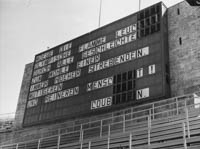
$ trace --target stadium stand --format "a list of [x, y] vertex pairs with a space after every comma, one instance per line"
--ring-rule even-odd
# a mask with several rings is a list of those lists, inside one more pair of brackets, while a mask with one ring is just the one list
[[24, 142], [17, 142], [10, 145], [2, 145], [1, 149], [49, 149], [86, 149], [148, 149], [146, 148], [153, 149], [200, 149], [200, 100], [199, 93], [192, 94], [168, 99], [144, 105], [134, 107], [115, 112], [112, 113], [112, 117], [103, 118], [99, 120], [95, 121], [90, 118], [90, 121], [86, 123], [82, 123], [84, 119], [75, 122], [73, 126], [69, 127], [62, 127], [57, 130], [57, 134], [44, 137], [33, 140], [28, 140]]

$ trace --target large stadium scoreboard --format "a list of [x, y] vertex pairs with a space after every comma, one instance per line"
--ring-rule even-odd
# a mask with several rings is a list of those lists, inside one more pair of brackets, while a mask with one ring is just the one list
[[35, 56], [35, 58], [26, 107], [23, 124], [24, 126], [28, 126], [50, 122], [61, 121], [69, 119], [91, 115], [99, 114], [119, 109], [128, 106], [132, 106], [165, 98], [170, 96], [169, 85], [169, 79], [167, 35], [167, 24], [166, 9], [161, 2], [150, 7], [91, 32], [41, 53]]

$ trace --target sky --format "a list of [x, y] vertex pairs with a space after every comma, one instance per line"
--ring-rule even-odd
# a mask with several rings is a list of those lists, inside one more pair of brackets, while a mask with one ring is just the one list
[[[34, 56], [39, 53], [53, 47], [91, 31], [98, 28], [100, 0], [0, 0], [0, 117], [8, 113], [15, 113], [21, 86], [25, 65], [34, 61]], [[102, 0], [101, 26], [105, 25], [138, 11], [139, 9], [139, 0]], [[141, 9], [145, 8], [158, 2], [161, 0], [141, 0]], [[169, 7], [182, 1], [183, 0], [163, 0], [164, 4]]]

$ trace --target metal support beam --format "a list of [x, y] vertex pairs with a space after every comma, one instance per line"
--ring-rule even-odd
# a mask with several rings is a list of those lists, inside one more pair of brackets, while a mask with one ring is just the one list
[[16, 149], [18, 149], [18, 145], [20, 144], [16, 144]]
[[129, 140], [129, 149], [132, 149], [132, 133], [130, 133]]
[[110, 147], [110, 125], [109, 123], [108, 130], [108, 136], [107, 149], [111, 148]]
[[103, 125], [103, 121], [101, 119], [100, 130], [100, 138], [102, 137], [102, 133], [103, 127], [102, 129]]
[[150, 146], [150, 140], [151, 126], [151, 116], [152, 115], [148, 116], [148, 146]]
[[184, 145], [184, 149], [187, 149], [186, 134], [185, 131], [185, 123], [183, 121], [182, 125], [183, 129], [183, 137]]
[[187, 130], [188, 138], [190, 138], [190, 131], [189, 118], [188, 108], [186, 106], [185, 110], [186, 114], [186, 118]]
[[89, 141], [88, 145], [88, 149], [91, 149], [91, 141]]
[[41, 140], [39, 138], [38, 142], [38, 146], [37, 149], [40, 149], [40, 144]]
[[60, 148], [60, 140], [61, 136], [59, 135], [58, 137], [57, 148], [58, 149]]

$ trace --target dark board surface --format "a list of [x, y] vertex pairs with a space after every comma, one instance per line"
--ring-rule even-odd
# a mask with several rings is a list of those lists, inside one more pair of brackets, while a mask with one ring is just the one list
[[117, 21], [84, 35], [36, 55], [34, 63], [34, 67], [26, 108], [24, 119], [24, 126], [28, 126], [50, 122], [61, 121], [77, 117], [81, 117], [94, 114], [98, 114], [119, 109], [126, 106], [132, 106], [146, 102], [150, 102], [153, 100], [159, 100], [170, 96], [169, 89], [168, 55], [167, 38], [167, 20], [164, 12], [165, 10], [161, 2], [127, 17]]

